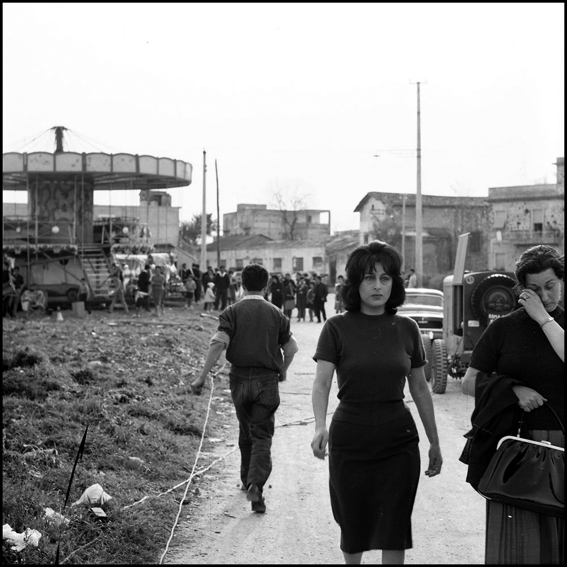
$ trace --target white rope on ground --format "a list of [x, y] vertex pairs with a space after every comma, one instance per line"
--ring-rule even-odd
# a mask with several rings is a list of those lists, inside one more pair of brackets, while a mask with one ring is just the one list
[[194, 476], [194, 472], [201, 453], [203, 443], [206, 429], [210, 413], [210, 410], [214, 392], [214, 378], [225, 368], [226, 362], [218, 372], [211, 376], [210, 375], [211, 383], [211, 391], [209, 401], [207, 407], [207, 411], [201, 439], [190, 477], [187, 481], [187, 485], [179, 505], [178, 512], [171, 530], [170, 536], [167, 542], [166, 547], [160, 559], [159, 564], [162, 564], [174, 534], [175, 529], [178, 523], [184, 501]]
[[[235, 447], [223, 455], [213, 461], [207, 466], [197, 471], [195, 469], [201, 454], [207, 425], [209, 419], [211, 406], [214, 392], [214, 378], [218, 376], [224, 369], [226, 365], [226, 361], [219, 370], [214, 375], [210, 376], [211, 380], [211, 391], [201, 438], [197, 453], [189, 478], [163, 492], [156, 495], [147, 495], [138, 501], [123, 507], [122, 510], [132, 507], [143, 502], [149, 498], [153, 497], [157, 498], [166, 495], [187, 483], [187, 485], [179, 504], [178, 512], [171, 530], [170, 536], [166, 544], [166, 547], [158, 563], [162, 564], [164, 558], [167, 553], [181, 514], [182, 507], [193, 478], [209, 470], [217, 463], [223, 460], [235, 451], [237, 447]], [[284, 427], [292, 425], [305, 425], [315, 420], [314, 415], [308, 418], [300, 419], [277, 425], [275, 427]], [[327, 415], [332, 415], [333, 411], [327, 413]]]

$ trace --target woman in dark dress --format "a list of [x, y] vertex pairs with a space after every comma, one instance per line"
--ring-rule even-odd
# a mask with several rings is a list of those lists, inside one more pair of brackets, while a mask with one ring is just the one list
[[[312, 396], [315, 421], [315, 434], [311, 445], [315, 456], [324, 459], [328, 442], [331, 504], [334, 517], [341, 529], [341, 547], [346, 563], [360, 563], [365, 550], [382, 549], [382, 563], [404, 563], [405, 549], [412, 548], [411, 516], [419, 479], [420, 468], [419, 437], [411, 412], [403, 400], [406, 377], [412, 398], [417, 408], [430, 444], [427, 477], [440, 474], [442, 462], [432, 400], [424, 375], [425, 353], [419, 329], [414, 320], [395, 314], [405, 299], [405, 289], [401, 273], [402, 257], [396, 249], [386, 243], [375, 241], [354, 250], [347, 261], [345, 283], [341, 291], [346, 312], [329, 317], [322, 330], [314, 358], [317, 364]], [[330, 388], [335, 370], [337, 374], [339, 404], [327, 432], [326, 419]]]
[[[474, 397], [479, 373], [489, 374], [491, 380], [513, 379], [515, 384], [509, 386], [517, 398], [517, 405], [526, 412], [524, 422], [532, 439], [538, 441], [548, 441], [553, 445], [564, 447], [565, 439], [556, 418], [549, 409], [541, 406], [549, 404], [564, 424], [565, 397], [564, 336], [564, 309], [559, 305], [564, 277], [564, 256], [551, 246], [539, 245], [526, 250], [517, 261], [515, 273], [518, 283], [516, 290], [521, 308], [493, 321], [487, 328], [473, 350], [470, 364], [463, 379], [462, 392]], [[486, 542], [485, 559], [486, 564], [565, 564], [565, 526], [563, 518], [557, 518], [487, 500]]]

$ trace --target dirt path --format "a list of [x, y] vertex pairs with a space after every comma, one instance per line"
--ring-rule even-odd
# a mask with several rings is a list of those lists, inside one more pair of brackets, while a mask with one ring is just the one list
[[[289, 371], [287, 381], [281, 384], [281, 405], [277, 413], [276, 432], [273, 443], [273, 471], [264, 492], [268, 510], [264, 515], [251, 512], [249, 503], [239, 488], [239, 454], [237, 449], [211, 469], [198, 484], [199, 493], [186, 508], [163, 563], [252, 564], [315, 564], [344, 563], [339, 547], [340, 531], [332, 516], [328, 488], [328, 464], [313, 457], [310, 446], [313, 433], [311, 390], [315, 367], [312, 358], [321, 325], [314, 323], [292, 323], [292, 329], [301, 347]], [[469, 428], [473, 400], [460, 393], [460, 381], [450, 379], [445, 395], [433, 395], [444, 460], [443, 474], [430, 479], [422, 473], [412, 519], [414, 547], [406, 552], [406, 564], [482, 564], [484, 557], [484, 500], [465, 482], [466, 466], [457, 461], [465, 442], [463, 435]], [[216, 456], [224, 455], [237, 445], [237, 422], [233, 414], [234, 427], [226, 429], [228, 435], [217, 445]], [[421, 440], [422, 472], [426, 467], [427, 440], [411, 398], [406, 391], [406, 399], [417, 422]], [[363, 563], [381, 563], [381, 552], [373, 551], [364, 554]], [[335, 383], [331, 392], [329, 412], [337, 406]]]

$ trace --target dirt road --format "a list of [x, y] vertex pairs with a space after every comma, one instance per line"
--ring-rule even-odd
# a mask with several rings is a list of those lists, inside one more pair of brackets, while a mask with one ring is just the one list
[[[239, 454], [237, 448], [209, 471], [199, 483], [199, 496], [183, 509], [183, 516], [163, 563], [244, 564], [339, 564], [344, 562], [339, 546], [340, 531], [331, 514], [328, 486], [328, 462], [314, 458], [310, 446], [314, 429], [311, 404], [311, 389], [316, 367], [312, 357], [322, 324], [292, 322], [292, 329], [301, 347], [288, 373], [288, 380], [281, 384], [281, 405], [277, 413], [276, 432], [273, 443], [273, 471], [264, 492], [268, 512], [262, 515], [252, 512], [243, 492], [239, 490]], [[484, 559], [484, 541], [485, 503], [465, 481], [466, 466], [458, 461], [464, 442], [463, 435], [469, 428], [473, 399], [460, 393], [460, 380], [450, 379], [444, 395], [433, 395], [444, 460], [442, 474], [430, 479], [423, 474], [427, 465], [427, 439], [407, 388], [406, 400], [417, 422], [421, 440], [422, 472], [412, 519], [414, 548], [406, 551], [406, 564], [482, 564]], [[233, 428], [226, 428], [227, 436], [217, 446], [216, 455], [221, 456], [234, 449], [237, 442], [237, 421], [232, 413]], [[380, 563], [382, 554], [378, 551], [364, 553], [363, 563]], [[335, 383], [330, 397], [329, 412], [337, 406]]]

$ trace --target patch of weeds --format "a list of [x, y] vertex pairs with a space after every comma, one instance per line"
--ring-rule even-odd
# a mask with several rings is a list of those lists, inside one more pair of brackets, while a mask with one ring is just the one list
[[161, 415], [161, 420], [165, 428], [177, 434], [184, 435], [194, 435], [201, 436], [203, 431], [202, 428], [202, 422], [200, 419], [198, 424], [196, 424], [186, 416], [181, 415], [179, 412], [174, 411], [170, 411]]
[[22, 349], [19, 349], [10, 354], [5, 353], [3, 356], [3, 370], [7, 370], [18, 367], [22, 368], [31, 367], [47, 362], [47, 358], [46, 355], [27, 346]]
[[61, 386], [50, 374], [49, 370], [42, 369], [38, 371], [34, 367], [31, 373], [22, 373], [15, 369], [5, 374], [2, 380], [2, 390], [3, 396], [17, 396], [34, 400], [44, 400], [49, 396], [50, 392], [61, 390]]
[[92, 369], [88, 368], [83, 368], [79, 370], [71, 373], [71, 377], [75, 380], [74, 381], [81, 385], [87, 385], [92, 384], [97, 382], [97, 375]]

